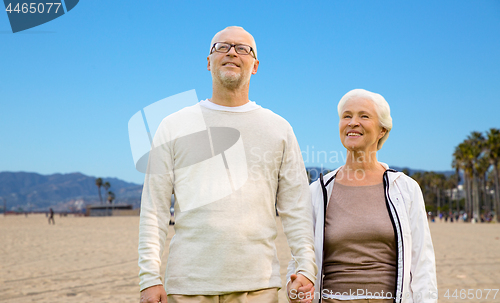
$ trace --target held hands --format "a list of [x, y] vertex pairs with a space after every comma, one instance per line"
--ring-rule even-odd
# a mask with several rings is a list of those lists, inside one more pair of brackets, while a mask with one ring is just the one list
[[[307, 278], [301, 274], [296, 275], [292, 273], [291, 277], [291, 281], [288, 283], [287, 288], [288, 297], [292, 303], [311, 303], [314, 296], [314, 290], [313, 283]], [[145, 289], [141, 292], [140, 299], [140, 303], [167, 303], [167, 295], [162, 285], [156, 285]]]
[[154, 285], [156, 286], [149, 287], [140, 292], [140, 303], [156, 303], [160, 302], [163, 303], [167, 303], [167, 295], [164, 288], [163, 289], [163, 285]]
[[313, 283], [306, 277], [299, 273], [298, 275], [292, 274], [290, 278], [291, 280], [287, 285], [287, 292], [289, 300], [293, 303], [309, 303], [313, 301], [314, 295], [314, 290]]

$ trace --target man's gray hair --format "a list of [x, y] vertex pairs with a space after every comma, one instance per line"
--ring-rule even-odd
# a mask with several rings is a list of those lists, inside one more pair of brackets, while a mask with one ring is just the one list
[[385, 135], [379, 140], [377, 145], [377, 149], [380, 150], [387, 139], [392, 128], [392, 118], [390, 114], [390, 108], [388, 103], [382, 95], [375, 93], [362, 89], [353, 89], [344, 95], [339, 102], [337, 107], [339, 116], [341, 118], [343, 108], [348, 101], [352, 99], [356, 99], [360, 98], [369, 100], [373, 102], [375, 106], [381, 128], [387, 129]]
[[247, 31], [242, 27], [238, 26], [229, 26], [220, 31], [215, 34], [211, 41], [209, 53], [212, 49], [213, 44], [220, 41], [216, 41], [217, 38], [219, 34], [223, 31], [227, 29], [239, 29], [244, 31], [250, 35], [252, 40], [252, 44], [250, 45], [252, 48], [255, 54], [255, 59], [257, 59], [257, 49], [255, 40], [253, 36]]

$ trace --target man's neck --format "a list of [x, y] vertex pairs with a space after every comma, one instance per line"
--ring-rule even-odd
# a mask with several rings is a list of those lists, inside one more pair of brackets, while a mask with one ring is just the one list
[[213, 85], [213, 91], [212, 96], [209, 100], [214, 103], [222, 106], [233, 107], [241, 106], [249, 102], [248, 93], [249, 89], [249, 85], [237, 88], [238, 89], [228, 89], [224, 87]]

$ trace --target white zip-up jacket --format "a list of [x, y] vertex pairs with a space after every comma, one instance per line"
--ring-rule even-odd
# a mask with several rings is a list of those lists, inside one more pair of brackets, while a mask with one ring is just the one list
[[[403, 173], [388, 168], [387, 164], [381, 163], [386, 169], [383, 179], [386, 204], [395, 233], [397, 244], [397, 276], [394, 303], [426, 303], [437, 302], [438, 297], [434, 249], [428, 224], [422, 192], [417, 182]], [[323, 259], [324, 225], [325, 211], [329, 201], [335, 180], [336, 173], [340, 168], [317, 179], [310, 186], [313, 208], [313, 222], [315, 237], [315, 252], [318, 271], [315, 286], [315, 293], [313, 303], [321, 302], [323, 271]], [[295, 263], [293, 255], [288, 267], [287, 281], [290, 281], [291, 274], [295, 273]]]

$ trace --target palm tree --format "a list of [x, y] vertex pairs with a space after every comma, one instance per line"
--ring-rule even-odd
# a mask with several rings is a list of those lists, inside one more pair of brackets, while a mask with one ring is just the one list
[[431, 185], [431, 180], [434, 173], [432, 172], [417, 172], [411, 175], [411, 176], [419, 185], [422, 191], [422, 192], [426, 206], [426, 210], [438, 214], [438, 209], [433, 204], [436, 196]]
[[108, 192], [108, 197], [107, 199], [110, 204], [112, 204], [115, 199], [115, 194], [111, 191]]
[[108, 206], [106, 206], [106, 213], [111, 216], [112, 216], [114, 211], [114, 207], [113, 202], [115, 198], [115, 194], [111, 191], [108, 191], [107, 194], [107, 200], [109, 204], [112, 204], [112, 208], [111, 213], [108, 213]]
[[487, 211], [491, 210], [490, 204], [488, 200], [487, 187], [487, 173], [491, 165], [489, 159], [486, 155], [482, 155], [478, 160], [476, 167], [478, 178], [479, 183], [482, 195], [481, 194], [483, 202], [482, 204], [484, 208], [485, 207]]
[[435, 189], [434, 190], [436, 193], [437, 199], [436, 203], [438, 211], [438, 216], [441, 211], [441, 188], [444, 187], [446, 178], [443, 174], [439, 174], [432, 172], [429, 176], [429, 180], [431, 187]]
[[105, 189], [106, 194], [107, 192], [107, 196], [106, 200], [107, 200], [109, 196], [108, 197], [109, 192], [108, 191], [111, 186], [109, 182], [106, 182], [102, 185]]
[[[489, 169], [486, 178], [487, 195], [489, 200], [489, 209], [493, 211], [495, 214], [496, 207], [495, 202], [496, 204], [496, 200], [495, 193], [496, 195], [495, 184], [495, 170], [493, 169]], [[496, 216], [492, 219], [496, 220]]]
[[101, 188], [103, 184], [102, 178], [97, 178], [95, 182], [95, 183], [98, 188], [98, 192], [101, 204], [103, 204], [101, 192]]
[[[455, 178], [453, 182], [457, 191], [457, 192], [456, 201], [457, 199], [456, 205], [457, 206], [456, 210], [458, 214], [460, 211], [460, 204], [459, 185], [461, 180], [460, 176], [460, 172], [459, 165], [456, 164], [456, 162], [455, 157], [453, 160], [452, 167], [455, 168], [455, 174], [450, 177], [450, 180], [452, 176], [453, 177]], [[463, 185], [462, 186], [463, 189], [465, 184]]]
[[473, 167], [473, 203], [473, 216], [478, 223], [479, 221], [480, 212], [479, 203], [479, 188], [478, 184], [479, 178], [478, 173], [480, 169], [479, 166], [479, 158], [483, 155], [485, 144], [485, 139], [483, 135], [479, 132], [472, 132], [467, 139], [469, 147], [469, 157], [472, 163]]
[[467, 214], [469, 220], [471, 217], [472, 193], [471, 188], [471, 181], [473, 177], [473, 166], [470, 155], [470, 147], [466, 139], [457, 146], [453, 154], [453, 161], [452, 166], [456, 169], [457, 175], [461, 169], [463, 171], [464, 181], [463, 187], [465, 192], [465, 209], [464, 209]]
[[458, 196], [455, 196], [455, 199], [453, 199], [453, 190], [457, 189], [457, 194], [458, 192], [458, 184], [460, 179], [459, 178], [458, 173], [457, 175], [453, 174], [448, 177], [445, 182], [445, 186], [444, 187], [449, 194], [448, 193], [449, 199], [449, 211], [452, 215], [453, 213], [453, 201], [456, 200], [457, 208], [457, 212], [459, 211], [458, 206]]
[[498, 222], [500, 222], [500, 218], [499, 214], [500, 210], [500, 175], [499, 177], [500, 171], [500, 129], [491, 128], [488, 132], [487, 135], [486, 147], [488, 151], [488, 156], [492, 165], [493, 165], [494, 177], [495, 181], [494, 182], [495, 193], [494, 198], [494, 203], [495, 215]]

